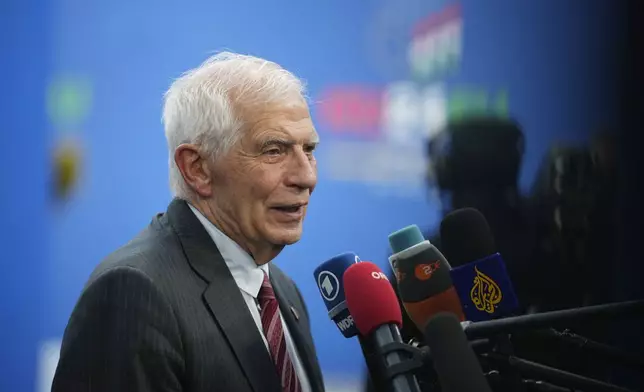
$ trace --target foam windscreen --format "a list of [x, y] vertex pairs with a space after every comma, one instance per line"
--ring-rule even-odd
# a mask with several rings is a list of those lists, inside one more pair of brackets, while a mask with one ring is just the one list
[[369, 336], [377, 327], [387, 324], [396, 324], [400, 329], [402, 325], [402, 313], [394, 290], [387, 277], [378, 266], [370, 262], [363, 261], [352, 265], [346, 270], [343, 276], [344, 287], [347, 305], [357, 328], [362, 336]]
[[494, 239], [487, 221], [481, 212], [473, 208], [463, 208], [454, 211], [446, 215], [440, 225], [441, 244], [443, 253], [452, 266], [455, 267], [469, 263], [483, 258], [493, 254], [496, 252]]
[[451, 313], [438, 313], [428, 323], [425, 329], [425, 341], [431, 353], [433, 364], [439, 379], [442, 391], [447, 392], [492, 392], [484, 376], [480, 363], [470, 345], [458, 319]]

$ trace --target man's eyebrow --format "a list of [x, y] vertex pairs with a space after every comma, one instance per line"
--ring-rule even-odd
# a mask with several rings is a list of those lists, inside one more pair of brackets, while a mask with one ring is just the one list
[[284, 138], [276, 137], [270, 137], [263, 140], [260, 145], [261, 148], [265, 148], [272, 145], [278, 145], [288, 147], [296, 144], [295, 141]]
[[[287, 138], [283, 137], [277, 137], [273, 136], [265, 139], [261, 142], [261, 148], [265, 148], [272, 145], [279, 145], [283, 146], [288, 147], [292, 146], [298, 143], [298, 142], [292, 139]], [[304, 145], [311, 145], [315, 146], [319, 144], [319, 136], [316, 132], [315, 134], [310, 140], [304, 141]]]

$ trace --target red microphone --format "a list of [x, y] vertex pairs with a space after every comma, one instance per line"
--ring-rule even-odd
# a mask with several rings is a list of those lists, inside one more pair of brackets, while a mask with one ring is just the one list
[[[370, 262], [364, 261], [350, 266], [343, 274], [343, 282], [347, 306], [357, 328], [366, 341], [375, 348], [377, 352], [382, 353], [385, 347], [394, 343], [403, 343], [400, 331], [402, 324], [402, 313], [394, 290], [387, 277], [378, 266]], [[421, 392], [415, 376], [411, 374], [399, 374], [391, 378], [392, 389], [396, 392]], [[381, 354], [386, 369], [403, 363], [407, 359], [405, 354], [397, 351], [391, 351]]]

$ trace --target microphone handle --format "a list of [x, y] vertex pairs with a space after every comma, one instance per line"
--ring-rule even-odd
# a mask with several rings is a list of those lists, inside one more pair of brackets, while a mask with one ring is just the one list
[[[383, 347], [391, 343], [402, 343], [403, 341], [398, 327], [394, 324], [386, 324], [380, 326], [372, 332], [372, 338], [377, 348]], [[421, 390], [417, 380], [415, 376], [411, 374], [399, 374], [401, 375], [394, 376], [391, 381], [393, 392], [420, 392]], [[394, 351], [385, 355], [383, 359], [386, 368], [402, 363], [406, 360], [405, 354]]]
[[552, 384], [541, 381], [531, 380], [523, 380], [523, 384], [526, 388], [528, 392], [570, 392], [571, 390], [570, 388], [562, 387]]
[[644, 316], [644, 300], [638, 300], [634, 301], [630, 301], [562, 310], [518, 316], [486, 321], [472, 322], [467, 322], [463, 323], [464, 331], [469, 339], [483, 338], [498, 334], [510, 333], [524, 330], [548, 328], [570, 323], [579, 323], [602, 319], [609, 320], [613, 320], [619, 317], [640, 317]]
[[376, 392], [388, 392], [382, 377], [383, 372], [383, 368], [381, 365], [377, 356], [377, 352], [374, 347], [374, 342], [358, 334], [358, 339], [366, 364], [368, 376], [367, 383], [369, 388], [366, 390]]
[[562, 332], [552, 329], [536, 331], [536, 335], [565, 342], [569, 345], [574, 347], [583, 355], [590, 355], [595, 354], [596, 358], [603, 360], [610, 363], [611, 360], [625, 366], [644, 371], [644, 355], [639, 355], [627, 352], [606, 344], [600, 343], [579, 335], [573, 333], [567, 330]]
[[513, 356], [503, 355], [496, 353], [481, 354], [481, 357], [492, 363], [507, 365], [517, 370], [520, 375], [535, 378], [547, 380], [549, 382], [572, 389], [578, 389], [585, 392], [635, 392], [635, 391], [602, 381], [593, 379], [538, 363]]

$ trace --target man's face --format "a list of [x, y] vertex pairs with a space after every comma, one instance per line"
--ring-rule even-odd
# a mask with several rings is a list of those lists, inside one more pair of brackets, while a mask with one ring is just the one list
[[310, 196], [317, 182], [317, 168], [313, 154], [318, 138], [307, 107], [303, 105], [295, 107], [271, 107], [250, 111], [251, 125], [245, 132], [241, 139], [226, 156], [214, 164], [212, 173], [213, 193], [210, 203], [223, 225], [233, 231], [234, 239], [251, 243], [253, 247], [269, 245], [281, 246], [295, 243], [301, 238], [303, 222]]

